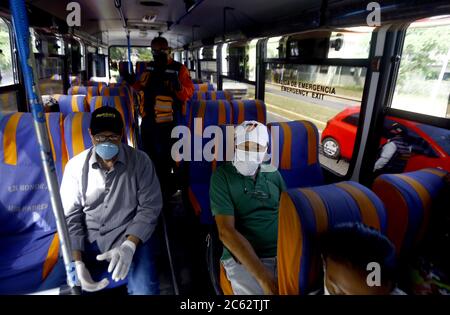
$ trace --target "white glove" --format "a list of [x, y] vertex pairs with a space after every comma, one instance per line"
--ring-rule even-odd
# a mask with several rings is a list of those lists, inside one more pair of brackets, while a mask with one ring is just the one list
[[81, 261], [76, 261], [75, 266], [78, 278], [80, 282], [82, 289], [87, 292], [92, 292], [99, 291], [107, 287], [109, 283], [109, 279], [105, 278], [98, 282], [93, 281], [92, 277], [91, 277], [90, 273], [83, 262]]
[[129, 240], [125, 240], [120, 246], [113, 249], [109, 251], [97, 256], [97, 260], [101, 261], [106, 260], [110, 262], [108, 269], [109, 273], [113, 272], [112, 279], [117, 282], [117, 281], [125, 279], [127, 277], [136, 247], [135, 243]]

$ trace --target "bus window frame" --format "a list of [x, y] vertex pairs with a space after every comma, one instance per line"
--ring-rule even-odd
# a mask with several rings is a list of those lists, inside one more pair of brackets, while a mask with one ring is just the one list
[[21, 70], [18, 63], [18, 59], [15, 40], [15, 36], [12, 28], [12, 24], [10, 20], [4, 15], [0, 13], [0, 18], [4, 21], [7, 26], [9, 30], [9, 34], [11, 54], [14, 82], [14, 84], [6, 85], [0, 87], [0, 94], [7, 93], [15, 92], [16, 96], [16, 106], [17, 111], [22, 112], [28, 111], [28, 103], [26, 100], [25, 88], [23, 84], [21, 84]]
[[[375, 47], [375, 42], [376, 34], [378, 29], [374, 28], [372, 32], [368, 57], [366, 59], [358, 58], [342, 59], [344, 58], [300, 58], [302, 57], [293, 58], [287, 55], [283, 58], [264, 58], [260, 69], [257, 68], [257, 76], [256, 93], [257, 98], [265, 102], [265, 88], [266, 74], [265, 70], [268, 64], [275, 63], [282, 64], [305, 65], [330, 66], [363, 67], [367, 69], [360, 107], [360, 114], [352, 157], [349, 162], [349, 167], [347, 173], [343, 175], [321, 164], [321, 167], [324, 172], [326, 182], [334, 182], [351, 179], [355, 170], [358, 152], [361, 145], [362, 133], [362, 129], [366, 115], [367, 97], [370, 87], [369, 74], [371, 66], [371, 62]], [[262, 49], [261, 53], [266, 57], [267, 55], [267, 43], [270, 38], [265, 38], [265, 42], [261, 40]], [[281, 36], [280, 41], [284, 39], [287, 36]], [[320, 29], [316, 29], [315, 31], [320, 31]], [[310, 30], [304, 32], [312, 32]], [[257, 55], [259, 50], [257, 49]]]

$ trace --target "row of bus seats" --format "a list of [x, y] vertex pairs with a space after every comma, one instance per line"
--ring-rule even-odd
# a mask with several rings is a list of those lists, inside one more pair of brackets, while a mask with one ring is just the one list
[[72, 86], [68, 91], [68, 95], [59, 95], [55, 96], [58, 101], [60, 111], [65, 116], [71, 113], [78, 112], [91, 112], [102, 106], [109, 106], [114, 107], [121, 113], [124, 120], [125, 131], [127, 136], [127, 143], [132, 146], [136, 147], [135, 122], [133, 106], [134, 102], [134, 99], [129, 88], [125, 86], [115, 87], [110, 87], [104, 86], [100, 89], [96, 86]]
[[[396, 247], [399, 258], [406, 257], [422, 239], [428, 227], [428, 222], [433, 202], [437, 197], [444, 184], [445, 171], [438, 169], [425, 169], [402, 174], [385, 174], [378, 177], [375, 181], [371, 190], [355, 182], [347, 182], [308, 188], [292, 189], [282, 194], [279, 209], [278, 250], [278, 281], [280, 294], [306, 294], [322, 285], [323, 277], [320, 258], [317, 251], [317, 242], [319, 235], [336, 225], [343, 222], [361, 222], [378, 230], [389, 238]], [[222, 275], [221, 282], [224, 292], [232, 294], [229, 284]]]
[[[269, 147], [272, 161], [278, 168], [286, 183], [288, 191], [282, 194], [279, 210], [278, 262], [279, 287], [281, 294], [306, 294], [316, 287], [321, 280], [320, 262], [317, 251], [317, 240], [319, 235], [339, 223], [360, 221], [379, 230], [391, 239], [399, 252], [411, 249], [415, 243], [421, 239], [426, 229], [432, 202], [443, 185], [443, 178], [447, 172], [437, 169], [429, 169], [405, 174], [383, 175], [377, 178], [371, 190], [355, 182], [343, 182], [324, 186], [322, 171], [318, 159], [319, 138], [317, 128], [309, 121], [291, 121], [268, 124], [271, 139]], [[209, 140], [202, 137], [203, 132], [210, 126], [221, 126], [226, 146], [233, 149], [234, 145], [228, 143], [234, 139], [234, 133], [227, 132], [226, 126], [233, 126], [245, 120], [256, 120], [266, 124], [265, 114], [259, 117], [254, 109], [258, 106], [265, 112], [264, 103], [256, 101], [242, 101], [240, 110], [226, 101], [204, 101], [193, 101], [189, 127], [193, 136], [191, 141], [202, 144], [196, 147], [191, 144], [194, 153], [204, 149]], [[211, 175], [220, 161], [214, 160], [209, 162], [202, 160], [189, 163], [189, 183], [188, 192], [191, 205], [200, 216], [201, 223], [210, 225], [214, 223], [209, 204], [209, 187]], [[217, 246], [221, 247], [210, 232], [208, 246], [208, 265], [212, 280], [217, 292], [233, 294], [222, 266], [218, 263]], [[202, 125], [193, 125], [193, 118], [203, 118]], [[217, 157], [224, 157], [227, 147], [219, 149]], [[235, 119], [240, 113], [244, 113], [242, 117]], [[275, 149], [275, 140], [279, 148]]]
[[[14, 113], [4, 116], [0, 121], [0, 172], [2, 176], [2, 182], [0, 186], [0, 254], [0, 294], [15, 294], [28, 293], [37, 290], [53, 268], [57, 261], [59, 253], [59, 241], [44, 172], [42, 167], [38, 141], [35, 133], [32, 113]], [[68, 159], [63, 132], [63, 116], [59, 113], [47, 113], [46, 117], [52, 151], [59, 183], [61, 183], [64, 167]]]
[[[0, 121], [0, 171], [2, 175], [2, 183], [0, 187], [0, 254], [2, 258], [0, 262], [0, 294], [26, 293], [36, 291], [50, 273], [57, 261], [59, 252], [59, 241], [44, 172], [42, 168], [38, 141], [35, 133], [32, 113], [14, 113], [4, 116]], [[61, 113], [45, 113], [50, 142], [58, 180], [61, 183], [65, 165], [69, 159], [92, 146], [92, 142], [88, 130], [92, 113], [84, 112], [69, 113], [65, 118]], [[123, 142], [127, 141], [124, 136]]]

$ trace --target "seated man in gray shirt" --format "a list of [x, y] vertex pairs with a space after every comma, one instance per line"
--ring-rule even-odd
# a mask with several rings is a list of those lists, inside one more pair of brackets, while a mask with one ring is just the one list
[[[162, 201], [160, 185], [152, 162], [144, 152], [135, 149], [121, 142], [123, 131], [123, 121], [119, 112], [111, 107], [101, 107], [93, 112], [89, 130], [94, 146], [73, 157], [66, 166], [61, 186], [61, 196], [70, 236], [77, 274], [83, 290], [89, 292], [101, 290], [108, 286], [111, 279], [117, 282], [127, 280], [128, 294], [159, 294], [158, 276], [155, 266], [154, 251], [155, 243], [152, 238], [162, 206]], [[100, 281], [93, 280], [96, 270], [100, 275], [105, 273], [105, 261], [110, 274]]]

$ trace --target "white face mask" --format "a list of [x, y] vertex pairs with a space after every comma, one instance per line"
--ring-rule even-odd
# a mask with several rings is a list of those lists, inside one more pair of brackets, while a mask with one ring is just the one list
[[235, 155], [234, 159], [233, 164], [240, 174], [247, 176], [253, 176], [256, 172], [259, 166], [263, 162], [266, 152], [255, 152], [236, 149]]

